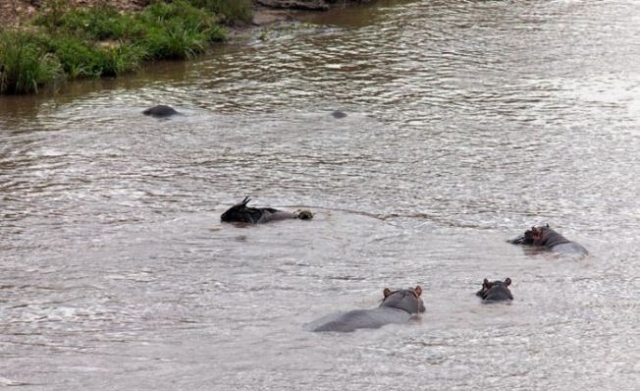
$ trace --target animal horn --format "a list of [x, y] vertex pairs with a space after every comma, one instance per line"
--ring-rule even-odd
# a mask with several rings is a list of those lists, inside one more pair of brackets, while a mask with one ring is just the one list
[[241, 203], [242, 205], [246, 205], [251, 199], [250, 200], [249, 196], [246, 196]]

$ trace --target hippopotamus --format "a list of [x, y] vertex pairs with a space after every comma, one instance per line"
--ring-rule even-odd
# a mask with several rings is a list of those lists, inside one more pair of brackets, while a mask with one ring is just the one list
[[147, 109], [142, 112], [145, 115], [151, 116], [157, 118], [166, 118], [175, 115], [180, 115], [182, 114], [171, 107], [166, 105], [158, 105], [151, 108]]
[[514, 299], [508, 287], [512, 282], [510, 278], [507, 278], [503, 281], [498, 280], [491, 282], [484, 278], [482, 289], [477, 292], [476, 295], [481, 298], [483, 302], [509, 301]]
[[341, 119], [347, 117], [347, 114], [342, 111], [338, 110], [331, 112], [331, 116], [337, 119]]
[[235, 222], [256, 224], [289, 219], [294, 219], [309, 220], [313, 218], [313, 214], [307, 210], [292, 212], [281, 211], [273, 208], [255, 208], [246, 206], [251, 199], [246, 196], [242, 202], [231, 207], [221, 215], [221, 222]]
[[554, 230], [547, 224], [546, 226], [534, 226], [522, 235], [508, 241], [510, 243], [519, 245], [532, 246], [536, 248], [546, 249], [556, 253], [571, 254], [580, 254], [585, 255], [589, 253], [583, 246], [578, 243], [569, 240]]
[[419, 285], [414, 288], [404, 289], [393, 291], [388, 288], [383, 289], [383, 299], [379, 307], [372, 309], [367, 309], [355, 310], [328, 315], [313, 322], [308, 325], [309, 331], [318, 332], [334, 331], [339, 332], [350, 332], [359, 329], [372, 329], [379, 328], [387, 324], [402, 323], [407, 321], [417, 314], [425, 312], [425, 308], [421, 296], [422, 290]]

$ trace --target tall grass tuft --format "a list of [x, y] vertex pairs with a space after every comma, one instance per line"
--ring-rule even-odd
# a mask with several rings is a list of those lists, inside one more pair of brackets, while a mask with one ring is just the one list
[[97, 7], [72, 9], [61, 18], [60, 28], [64, 29], [66, 32], [98, 41], [123, 38], [131, 33], [131, 24], [130, 17], [120, 14], [114, 7], [102, 5]]
[[0, 66], [2, 70], [0, 74], [0, 93], [7, 94], [20, 94], [37, 92], [39, 87], [45, 84], [50, 84], [60, 80], [63, 74], [61, 64], [55, 56], [46, 52], [38, 39], [35, 35], [22, 32], [10, 31], [0, 32]]
[[58, 56], [65, 72], [70, 78], [79, 78], [109, 76], [115, 76], [135, 71], [146, 56], [146, 52], [142, 47], [123, 42], [115, 42], [111, 44], [98, 44], [94, 42], [84, 40], [75, 36], [65, 35], [51, 37], [47, 42], [48, 50]]
[[205, 45], [208, 41], [204, 35], [195, 31], [187, 29], [178, 24], [172, 24], [163, 28], [151, 28], [144, 40], [143, 44], [147, 49], [149, 57], [153, 59], [169, 59], [169, 60], [190, 58], [205, 51]]
[[208, 44], [213, 41], [222, 40], [224, 36], [224, 31], [219, 25], [215, 16], [202, 9], [194, 7], [184, 0], [177, 0], [171, 3], [155, 3], [146, 8], [143, 12], [137, 15], [135, 19], [145, 26], [142, 43], [146, 48], [151, 59], [182, 59], [189, 58], [205, 51]]
[[71, 6], [69, 0], [47, 0], [44, 1], [40, 12], [36, 18], [36, 24], [46, 26], [52, 32], [64, 23], [63, 19], [66, 14], [71, 10]]
[[221, 20], [226, 24], [231, 24], [236, 21], [241, 21], [247, 23], [251, 22], [252, 18], [252, 4], [251, 0], [187, 0], [196, 7], [203, 8], [219, 16]]
[[118, 76], [124, 74], [133, 72], [138, 70], [143, 59], [146, 55], [146, 51], [140, 46], [121, 42], [117, 45], [111, 46], [104, 46], [100, 49], [102, 54], [103, 63], [102, 76]]

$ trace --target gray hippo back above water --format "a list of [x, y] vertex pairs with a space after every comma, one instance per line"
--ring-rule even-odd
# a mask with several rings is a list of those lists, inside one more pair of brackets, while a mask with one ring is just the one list
[[165, 118], [170, 117], [176, 115], [183, 115], [171, 107], [166, 105], [158, 105], [151, 108], [147, 109], [142, 112], [145, 115], [150, 116], [156, 118]]
[[483, 302], [487, 302], [510, 301], [514, 299], [508, 287], [512, 282], [510, 278], [506, 278], [504, 282], [498, 280], [491, 282], [487, 279], [484, 279], [482, 288], [475, 294], [481, 298]]
[[510, 243], [518, 245], [530, 246], [548, 250], [558, 253], [569, 254], [578, 254], [585, 255], [589, 253], [583, 246], [578, 243], [569, 240], [554, 230], [547, 224], [546, 226], [535, 226], [528, 230], [522, 235], [508, 241]]
[[324, 332], [328, 331], [343, 332], [350, 332], [359, 329], [373, 329], [381, 327], [388, 324], [403, 323], [407, 321], [417, 314], [425, 312], [425, 308], [421, 296], [422, 290], [419, 285], [414, 288], [392, 291], [386, 287], [383, 291], [383, 300], [378, 308], [372, 309], [356, 310], [329, 315], [321, 318], [309, 324], [308, 329], [315, 332]]
[[333, 118], [340, 119], [347, 117], [347, 115], [345, 112], [338, 110], [336, 110], [332, 112], [331, 115]]
[[242, 202], [231, 207], [221, 215], [221, 222], [233, 222], [254, 224], [258, 224], [275, 221], [290, 219], [297, 219], [308, 220], [313, 218], [313, 214], [309, 211], [305, 210], [293, 213], [291, 212], [282, 211], [272, 208], [257, 208], [246, 206], [251, 199], [247, 196]]

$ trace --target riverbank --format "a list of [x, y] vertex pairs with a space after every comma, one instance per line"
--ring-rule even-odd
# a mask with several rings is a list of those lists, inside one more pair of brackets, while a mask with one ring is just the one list
[[[112, 77], [137, 71], [143, 64], [161, 60], [184, 60], [205, 52], [212, 43], [224, 41], [230, 29], [258, 26], [295, 18], [290, 10], [326, 10], [332, 5], [345, 5], [345, 1], [327, 0], [179, 0], [167, 2], [146, 0], [11, 0], [1, 4], [0, 12], [0, 51], [0, 94], [37, 93], [42, 86], [56, 86], [67, 80], [92, 77]], [[357, 0], [349, 2], [369, 2], [366, 0]]]
[[[73, 7], [83, 7], [110, 6], [122, 12], [137, 12], [142, 10], [153, 2], [152, 0], [7, 0], [0, 3], [0, 26], [15, 27], [23, 24], [34, 17], [44, 7], [48, 4], [59, 3], [65, 3]], [[263, 24], [275, 19], [283, 19], [283, 11], [298, 10], [309, 10], [320, 11], [327, 10], [333, 7], [353, 3], [369, 3], [374, 0], [251, 0], [245, 0], [250, 7], [256, 24]], [[236, 1], [244, 8], [243, 1]]]

